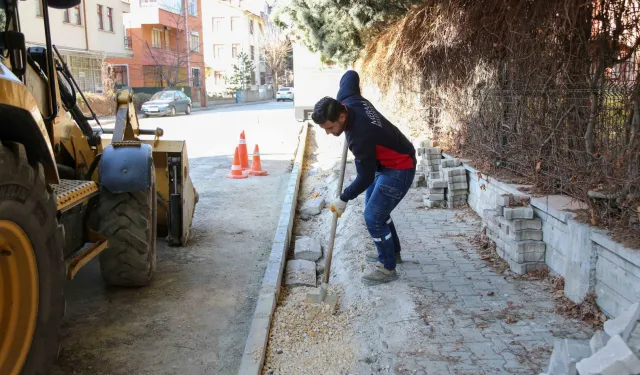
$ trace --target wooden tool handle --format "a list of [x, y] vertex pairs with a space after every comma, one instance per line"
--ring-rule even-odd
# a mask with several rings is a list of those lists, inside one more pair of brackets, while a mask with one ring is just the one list
[[[330, 232], [329, 246], [326, 254], [325, 261], [325, 265], [323, 277], [323, 283], [328, 284], [330, 275], [330, 270], [335, 239], [338, 217], [337, 213], [334, 213], [332, 220], [331, 233]], [[346, 166], [347, 157], [348, 149], [348, 143], [345, 135], [342, 157], [341, 164], [341, 168], [338, 181], [338, 186], [336, 192], [336, 197], [339, 197], [342, 192], [343, 185]]]

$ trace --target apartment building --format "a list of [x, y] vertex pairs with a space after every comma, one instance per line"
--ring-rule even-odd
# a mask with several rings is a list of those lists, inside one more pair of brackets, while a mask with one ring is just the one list
[[132, 87], [152, 87], [185, 86], [191, 87], [191, 98], [196, 106], [199, 102], [204, 106], [206, 83], [203, 78], [205, 73], [203, 46], [201, 0], [132, 0], [130, 13], [124, 16], [125, 40], [126, 47], [133, 53], [133, 58], [119, 58], [107, 59], [116, 71], [126, 71], [128, 75], [128, 84]]
[[266, 84], [270, 81], [265, 64], [261, 61], [260, 52], [260, 44], [266, 19], [265, 11], [265, 2], [258, 0], [207, 0], [203, 8], [204, 57], [208, 71], [206, 79], [207, 85], [207, 92], [211, 94], [220, 94], [226, 91], [225, 77], [233, 72], [233, 65], [237, 63], [238, 54], [245, 52], [253, 62], [255, 67], [252, 78], [252, 87]]
[[[80, 5], [70, 9], [64, 10], [49, 8], [49, 14], [53, 44], [57, 47], [82, 90], [90, 92], [100, 92], [102, 89], [101, 68], [104, 58], [119, 58], [132, 56], [132, 51], [125, 48], [124, 41], [123, 15], [130, 11], [130, 3], [120, 0], [83, 0]], [[45, 46], [44, 22], [42, 15], [42, 3], [38, 0], [19, 1], [20, 21], [25, 38], [27, 46]]]

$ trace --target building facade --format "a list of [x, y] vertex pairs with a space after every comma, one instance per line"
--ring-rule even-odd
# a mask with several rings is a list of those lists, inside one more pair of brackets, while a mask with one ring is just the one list
[[[203, 44], [201, 0], [132, 0], [130, 13], [124, 16], [124, 43], [134, 56], [130, 58], [113, 58], [108, 60], [116, 74], [126, 71], [128, 75], [128, 82], [115, 82], [119, 84], [124, 83], [132, 87], [156, 87], [187, 86], [191, 87], [190, 94], [194, 105], [204, 104], [206, 89]], [[115, 77], [124, 77], [121, 73]]]
[[[104, 59], [131, 57], [133, 52], [125, 48], [124, 39], [123, 15], [127, 14], [130, 10], [130, 3], [120, 0], [82, 0], [81, 4], [71, 9], [63, 10], [49, 8], [49, 13], [52, 42], [58, 49], [63, 58], [68, 65], [74, 77], [83, 91], [92, 92], [102, 92], [102, 68]], [[38, 0], [28, 0], [19, 4], [20, 19], [27, 46], [45, 46], [44, 22], [42, 15], [42, 3]]]
[[206, 81], [208, 95], [218, 95], [226, 93], [227, 87], [224, 79], [233, 73], [233, 66], [238, 63], [238, 55], [244, 52], [253, 62], [255, 69], [252, 76], [251, 86], [246, 89], [254, 89], [259, 85], [269, 84], [271, 76], [267, 76], [268, 71], [260, 56], [262, 37], [266, 20], [264, 1], [256, 0], [207, 0], [203, 6], [204, 59], [207, 69]]

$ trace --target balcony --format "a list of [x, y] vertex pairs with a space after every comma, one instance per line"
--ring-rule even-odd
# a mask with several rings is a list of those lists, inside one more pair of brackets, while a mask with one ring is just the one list
[[124, 40], [124, 47], [128, 49], [131, 49], [132, 47], [132, 38], [130, 37], [126, 37], [125, 35]]

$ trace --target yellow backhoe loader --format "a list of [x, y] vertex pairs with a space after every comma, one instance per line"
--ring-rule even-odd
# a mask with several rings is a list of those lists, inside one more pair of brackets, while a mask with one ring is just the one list
[[[154, 276], [156, 265], [156, 236], [165, 236], [171, 245], [184, 245], [189, 237], [189, 231], [198, 196], [191, 182], [185, 141], [161, 141], [162, 129], [146, 130], [140, 129], [129, 89], [119, 91], [115, 100], [116, 122], [112, 129], [103, 128], [89, 106], [90, 116], [80, 111], [76, 97], [86, 100], [51, 40], [48, 8], [67, 9], [79, 4], [81, 0], [41, 0], [46, 44], [42, 47], [26, 47], [18, 17], [18, 0], [0, 0], [0, 374], [48, 374], [57, 355], [59, 346], [58, 329], [65, 310], [63, 287], [65, 279], [73, 279], [80, 268], [98, 255], [103, 278], [109, 285], [128, 286], [146, 286]], [[96, 120], [97, 127], [90, 126], [89, 119]], [[154, 139], [139, 139], [146, 134]]]

